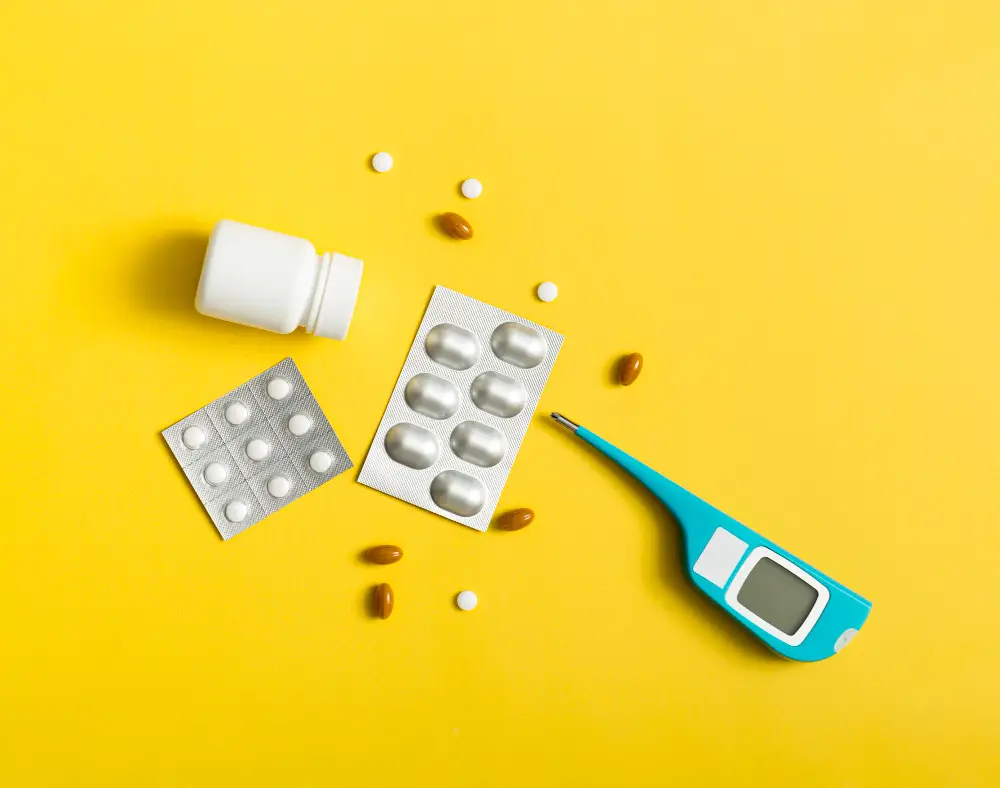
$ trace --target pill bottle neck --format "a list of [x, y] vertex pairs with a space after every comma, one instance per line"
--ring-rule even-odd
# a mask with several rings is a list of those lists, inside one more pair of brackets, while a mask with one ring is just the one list
[[317, 263], [313, 291], [300, 323], [311, 334], [340, 340], [346, 338], [357, 298], [363, 269], [363, 262], [340, 254], [327, 252], [316, 256]]
[[316, 268], [312, 293], [299, 324], [310, 333], [314, 331], [327, 286], [328, 286], [332, 255], [328, 252], [316, 256]]

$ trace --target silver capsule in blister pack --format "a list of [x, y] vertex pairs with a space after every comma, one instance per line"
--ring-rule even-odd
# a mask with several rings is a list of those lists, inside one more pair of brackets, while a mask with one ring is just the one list
[[393, 460], [414, 469], [421, 470], [430, 467], [438, 458], [440, 451], [438, 440], [434, 434], [428, 430], [411, 423], [405, 422], [394, 425], [386, 434], [384, 442], [386, 451]]
[[493, 333], [491, 339], [491, 348], [497, 357], [515, 366], [525, 369], [531, 369], [538, 366], [545, 359], [546, 347], [545, 341], [539, 332], [529, 327], [518, 323], [508, 322], [498, 327]]
[[430, 373], [422, 373], [413, 377], [406, 386], [405, 393], [405, 400], [412, 410], [420, 414], [436, 420], [442, 420], [451, 417], [458, 409], [461, 402], [461, 396], [457, 387], [452, 383]]
[[434, 290], [357, 481], [479, 531], [486, 530], [563, 340], [561, 335], [518, 316], [439, 286]]
[[497, 464], [503, 457], [506, 451], [507, 443], [503, 434], [494, 428], [476, 421], [465, 421], [454, 428], [449, 441], [452, 451], [460, 458], [481, 467], [491, 467]]
[[486, 492], [484, 486], [479, 480], [454, 470], [446, 470], [436, 476], [431, 484], [430, 491], [431, 497], [438, 506], [448, 511], [463, 517], [474, 515], [482, 510], [486, 501]]
[[480, 352], [479, 342], [473, 333], [460, 327], [450, 324], [439, 324], [430, 330], [425, 341], [425, 347], [429, 357], [438, 363], [455, 370], [464, 370], [473, 366], [479, 358]]
[[497, 372], [489, 371], [478, 376], [473, 382], [471, 388], [471, 397], [476, 406], [486, 412], [502, 418], [510, 418], [519, 414], [523, 409], [527, 399], [527, 393], [523, 384], [519, 381]]

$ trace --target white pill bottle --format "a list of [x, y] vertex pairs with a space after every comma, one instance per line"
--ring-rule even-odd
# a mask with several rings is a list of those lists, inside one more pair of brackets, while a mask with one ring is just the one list
[[318, 336], [343, 340], [347, 335], [359, 291], [363, 268], [363, 261], [335, 253], [319, 254], [308, 240], [229, 220], [222, 220], [215, 225], [209, 241], [196, 299], [196, 310], [207, 316], [285, 334], [292, 332], [299, 326]]

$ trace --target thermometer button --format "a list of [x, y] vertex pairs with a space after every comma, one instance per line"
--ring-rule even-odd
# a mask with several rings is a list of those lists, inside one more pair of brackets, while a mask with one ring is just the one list
[[834, 651], [839, 652], [850, 643], [859, 630], [852, 628], [846, 630], [839, 636], [834, 645]]

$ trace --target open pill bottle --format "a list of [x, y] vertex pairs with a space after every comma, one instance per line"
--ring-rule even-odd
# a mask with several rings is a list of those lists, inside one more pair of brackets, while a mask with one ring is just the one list
[[308, 332], [319, 336], [341, 340], [347, 335], [359, 291], [363, 267], [363, 261], [335, 253], [319, 254], [308, 240], [229, 220], [222, 220], [215, 225], [209, 241], [196, 299], [196, 309], [204, 315], [285, 334], [302, 325]]

